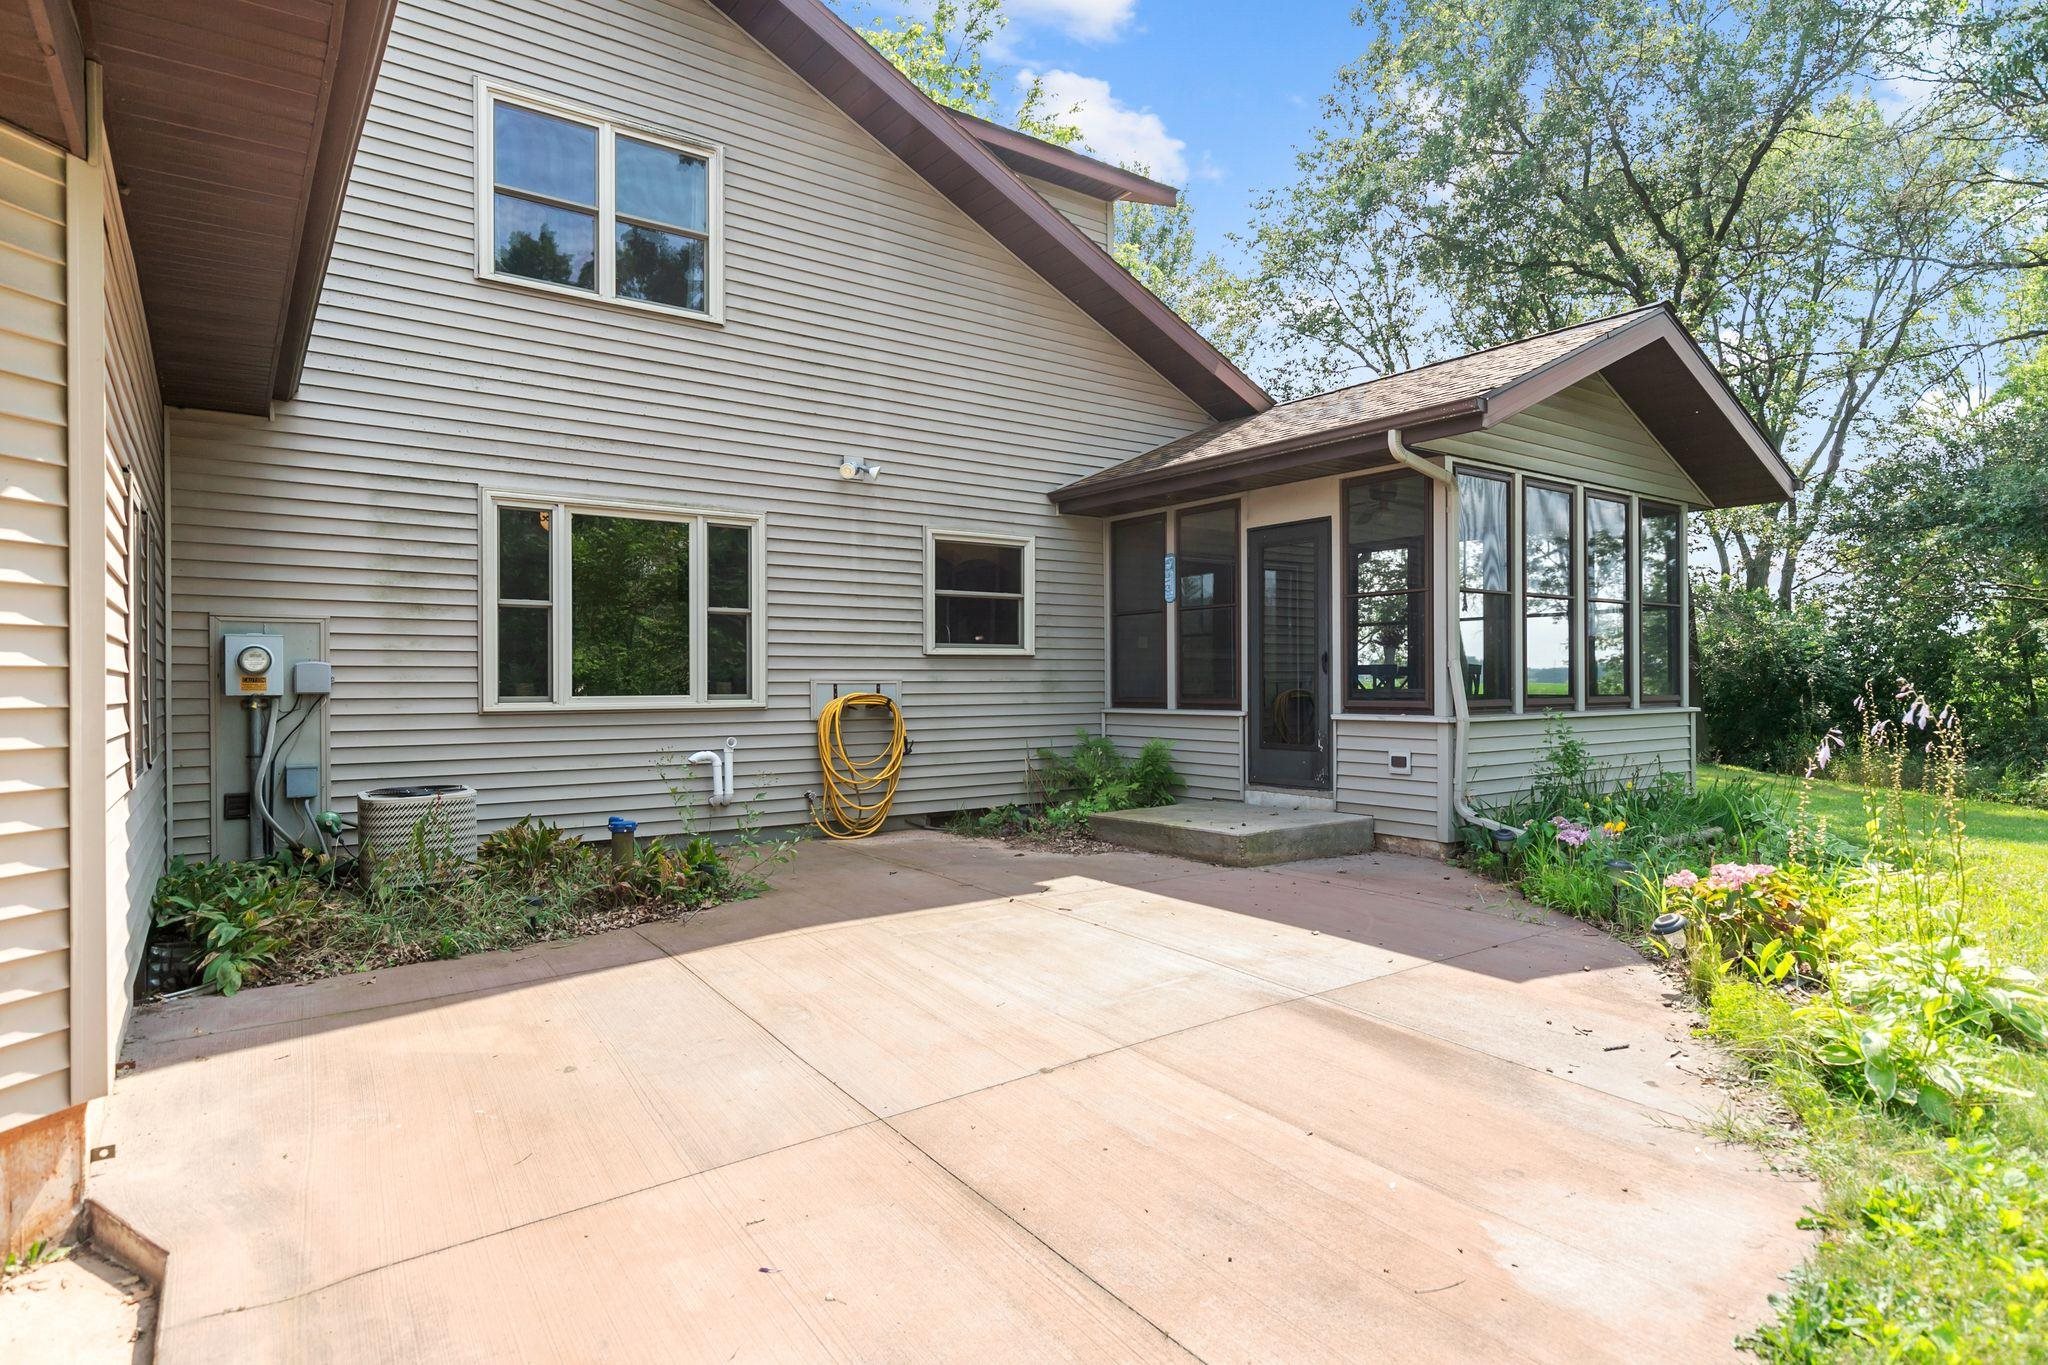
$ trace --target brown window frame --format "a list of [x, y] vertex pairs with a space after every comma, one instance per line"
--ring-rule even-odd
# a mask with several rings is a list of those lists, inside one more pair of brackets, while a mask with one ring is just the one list
[[[1639, 573], [1636, 518], [1629, 495], [1588, 488], [1582, 490], [1578, 517], [1581, 564], [1581, 588], [1583, 596], [1581, 643], [1584, 658], [1583, 695], [1586, 708], [1631, 707], [1637, 684], [1638, 648], [1635, 603]], [[1623, 690], [1617, 695], [1599, 694], [1594, 691], [1594, 678], [1597, 670], [1594, 619], [1596, 606], [1615, 606], [1618, 599], [1595, 596], [1591, 536], [1591, 505], [1595, 500], [1618, 505], [1623, 511], [1623, 595], [1619, 600], [1623, 617]]]
[[[1340, 484], [1338, 510], [1342, 525], [1339, 591], [1342, 603], [1342, 638], [1336, 653], [1343, 666], [1341, 709], [1347, 713], [1386, 714], [1435, 713], [1434, 633], [1437, 625], [1436, 600], [1439, 586], [1435, 481], [1413, 470], [1398, 466], [1347, 479]], [[1358, 594], [1353, 563], [1354, 544], [1351, 535], [1351, 497], [1354, 489], [1371, 482], [1412, 477], [1420, 482], [1426, 492], [1422, 543], [1423, 585], [1400, 593]], [[1386, 700], [1369, 699], [1353, 690], [1359, 602], [1365, 597], [1398, 596], [1421, 597], [1423, 630], [1413, 644], [1421, 685], [1418, 695]]]
[[[1176, 581], [1174, 600], [1168, 606], [1171, 623], [1169, 652], [1174, 664], [1172, 689], [1175, 710], [1236, 711], [1243, 705], [1244, 634], [1244, 569], [1242, 504], [1234, 499], [1174, 510], [1168, 553], [1174, 557]], [[1185, 692], [1185, 645], [1187, 637], [1182, 627], [1183, 600], [1178, 585], [1182, 555], [1182, 524], [1187, 517], [1229, 511], [1232, 525], [1232, 564], [1235, 592], [1230, 604], [1195, 609], [1229, 614], [1230, 622], [1229, 638], [1231, 654], [1229, 699], [1190, 699]]]
[[[1519, 537], [1521, 520], [1516, 480], [1511, 473], [1459, 463], [1451, 470], [1454, 478], [1484, 479], [1503, 485], [1506, 513], [1507, 587], [1502, 590], [1479, 590], [1478, 596], [1505, 598], [1508, 607], [1509, 629], [1506, 695], [1495, 698], [1466, 698], [1469, 711], [1512, 712], [1522, 684], [1516, 645], [1521, 641], [1517, 623], [1522, 548]], [[1462, 597], [1468, 594], [1463, 584], [1462, 561], [1454, 551], [1452, 569], [1452, 628], [1457, 634], [1462, 659]], [[1461, 545], [1461, 527], [1452, 527], [1453, 546]]]
[[[1111, 709], [1167, 710], [1171, 689], [1167, 684], [1172, 652], [1169, 636], [1170, 604], [1166, 602], [1164, 590], [1164, 559], [1168, 551], [1169, 515], [1163, 511], [1110, 522], [1107, 533], [1106, 562], [1108, 625], [1108, 690]], [[1160, 561], [1153, 575], [1154, 586], [1159, 590], [1158, 606], [1141, 611], [1119, 611], [1117, 607], [1116, 538], [1119, 531], [1156, 523], [1159, 532]], [[1157, 657], [1160, 685], [1157, 697], [1128, 698], [1120, 692], [1117, 641], [1117, 625], [1120, 618], [1157, 615], [1159, 622]]]
[[[1577, 710], [1581, 693], [1583, 667], [1581, 633], [1570, 618], [1582, 607], [1581, 576], [1577, 564], [1584, 557], [1579, 486], [1526, 477], [1522, 478], [1518, 521], [1520, 530], [1515, 554], [1521, 571], [1519, 601], [1520, 664], [1516, 686], [1524, 710]], [[1567, 545], [1572, 563], [1567, 566], [1568, 596], [1529, 592], [1527, 503], [1532, 489], [1564, 494], [1572, 513]], [[1529, 604], [1532, 599], [1566, 602], [1567, 690], [1560, 696], [1533, 694], [1529, 691]]]
[[[1638, 499], [1636, 517], [1631, 529], [1637, 540], [1634, 581], [1630, 584], [1638, 604], [1634, 640], [1640, 669], [1643, 621], [1647, 620], [1648, 609], [1669, 609], [1671, 625], [1669, 646], [1672, 662], [1671, 675], [1679, 690], [1668, 693], [1641, 691], [1641, 678], [1638, 672], [1639, 705], [1676, 706], [1682, 704], [1687, 662], [1684, 650], [1689, 622], [1686, 606], [1685, 558], [1686, 510], [1682, 505]], [[1649, 516], [1675, 516], [1677, 524], [1670, 601], [1650, 602], [1644, 594], [1646, 581], [1642, 524]]]

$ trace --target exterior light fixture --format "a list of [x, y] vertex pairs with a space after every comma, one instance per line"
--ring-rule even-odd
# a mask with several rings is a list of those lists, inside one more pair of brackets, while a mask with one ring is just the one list
[[1610, 909], [1618, 918], [1622, 892], [1629, 879], [1635, 871], [1634, 863], [1624, 859], [1614, 858], [1606, 861], [1605, 866], [1610, 882]]
[[871, 483], [878, 482], [882, 473], [881, 465], [871, 463], [863, 457], [854, 461], [842, 463], [839, 467], [840, 478], [850, 482], [864, 480]]

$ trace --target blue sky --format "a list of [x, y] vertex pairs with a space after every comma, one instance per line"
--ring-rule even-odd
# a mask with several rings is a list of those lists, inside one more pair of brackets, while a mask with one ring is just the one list
[[[1061, 105], [1080, 103], [1079, 121], [1094, 151], [1112, 161], [1149, 161], [1158, 177], [1180, 183], [1194, 204], [1202, 247], [1228, 253], [1225, 234], [1244, 228], [1257, 194], [1292, 180], [1294, 151], [1311, 133], [1336, 69], [1362, 52], [1366, 36], [1351, 23], [1351, 0], [1269, 0], [1264, 4], [1225, 0], [1007, 0], [1011, 23], [1001, 46], [1007, 84], [1024, 72], [1041, 74]], [[860, 0], [834, 0], [856, 24], [863, 15]], [[881, 2], [868, 11], [908, 8]]]

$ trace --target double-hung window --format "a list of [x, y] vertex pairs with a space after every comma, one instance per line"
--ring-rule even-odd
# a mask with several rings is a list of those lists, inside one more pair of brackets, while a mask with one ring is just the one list
[[1524, 704], [1531, 707], [1572, 706], [1576, 692], [1576, 662], [1573, 623], [1577, 602], [1574, 544], [1574, 494], [1571, 489], [1524, 480], [1523, 487], [1524, 643]]
[[1167, 519], [1164, 513], [1113, 522], [1110, 529], [1110, 638], [1111, 652], [1110, 702], [1114, 707], [1163, 707], [1167, 704], [1165, 567]]
[[1345, 667], [1345, 704], [1352, 707], [1425, 708], [1429, 703], [1432, 482], [1416, 472], [1403, 471], [1353, 480], [1345, 485], [1347, 633], [1350, 654]]
[[727, 514], [600, 506], [496, 494], [486, 499], [484, 528], [486, 601], [484, 669], [486, 703], [497, 710], [557, 706], [669, 706], [754, 704], [762, 700], [762, 525], [757, 519]]
[[1461, 470], [1457, 475], [1459, 533], [1456, 563], [1459, 619], [1465, 674], [1463, 682], [1467, 699], [1476, 706], [1512, 706], [1514, 691], [1511, 636], [1513, 632], [1511, 482], [1504, 477]]
[[1643, 701], [1676, 702], [1681, 697], [1681, 639], [1683, 575], [1681, 556], [1683, 517], [1679, 508], [1645, 502], [1639, 505], [1640, 603], [1640, 688]]
[[1033, 542], [1028, 538], [959, 535], [930, 531], [927, 540], [928, 619], [926, 648], [931, 653], [1029, 654], [1033, 648]]
[[1629, 507], [1627, 500], [1588, 492], [1584, 501], [1585, 537], [1587, 700], [1589, 704], [1626, 704], [1630, 697], [1630, 659], [1632, 648], [1629, 615], [1630, 546]]
[[712, 319], [720, 315], [717, 241], [720, 154], [712, 147], [628, 128], [554, 104], [484, 89], [480, 101], [482, 144], [479, 205], [481, 273], [489, 278], [632, 303]]
[[1176, 704], [1185, 708], [1235, 708], [1239, 702], [1239, 525], [1237, 504], [1228, 503], [1176, 513], [1175, 523], [1176, 623]]

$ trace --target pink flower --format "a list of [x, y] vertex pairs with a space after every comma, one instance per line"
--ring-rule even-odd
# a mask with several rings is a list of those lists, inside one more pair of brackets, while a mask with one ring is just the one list
[[1737, 890], [1778, 871], [1774, 865], [1764, 864], [1740, 864], [1725, 863], [1712, 865], [1706, 884], [1711, 890]]
[[1689, 869], [1683, 869], [1667, 876], [1663, 883], [1666, 888], [1680, 890], [1689, 890], [1696, 886], [1700, 879], [1697, 874]]
[[1580, 847], [1587, 843], [1591, 837], [1591, 832], [1586, 828], [1574, 825], [1559, 829], [1558, 838], [1559, 842], [1569, 847]]

